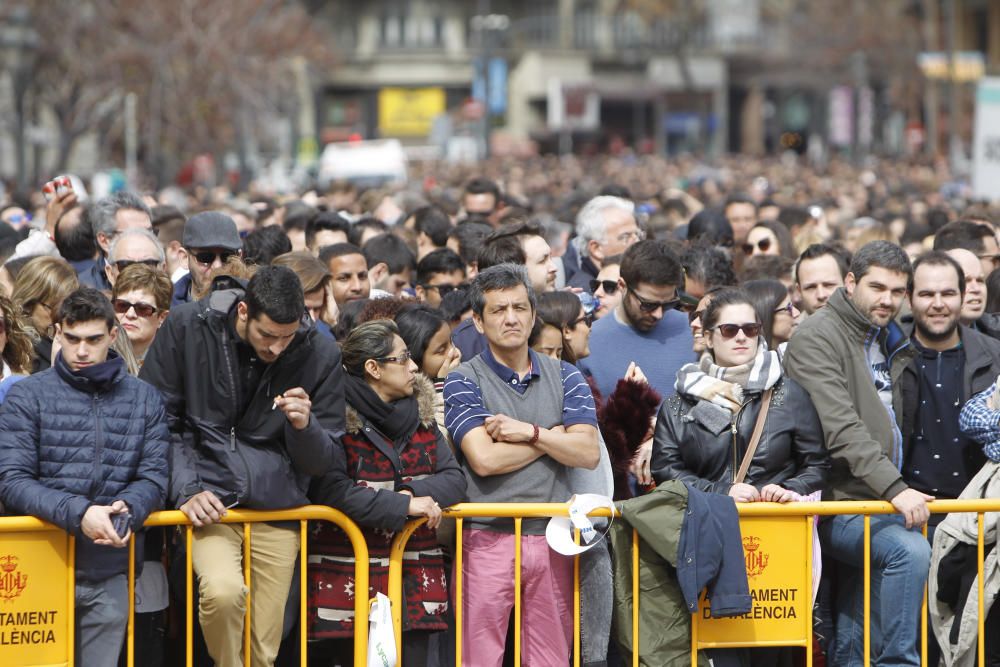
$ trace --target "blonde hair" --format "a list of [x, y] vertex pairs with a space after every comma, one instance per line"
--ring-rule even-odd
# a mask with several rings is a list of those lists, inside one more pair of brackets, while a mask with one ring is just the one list
[[303, 293], [309, 293], [324, 287], [331, 277], [330, 272], [326, 265], [309, 252], [303, 251], [297, 251], [280, 255], [272, 260], [272, 266], [285, 266], [291, 269], [299, 278], [303, 288]]
[[33, 343], [22, 314], [19, 308], [15, 307], [14, 302], [4, 296], [0, 296], [0, 309], [4, 318], [7, 341], [2, 353], [2, 357], [14, 374], [30, 374], [34, 355]]
[[137, 377], [141, 368], [141, 365], [135, 354], [130, 340], [125, 330], [121, 324], [116, 321], [115, 325], [118, 331], [116, 338], [111, 347], [123, 360], [126, 366], [127, 371], [133, 376]]
[[30, 318], [34, 305], [43, 304], [50, 309], [54, 318], [63, 299], [80, 286], [75, 269], [62, 259], [49, 256], [43, 256], [31, 260], [20, 270], [14, 283], [12, 301], [20, 308], [22, 313]]

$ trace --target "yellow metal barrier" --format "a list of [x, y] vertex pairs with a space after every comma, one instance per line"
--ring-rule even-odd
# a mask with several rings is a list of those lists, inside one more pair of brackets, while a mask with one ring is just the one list
[[[8, 664], [12, 656], [9, 652], [21, 650], [12, 646], [30, 646], [32, 664], [47, 663], [73, 665], [75, 585], [74, 568], [75, 549], [74, 539], [55, 526], [32, 517], [0, 517], [0, 536], [8, 536], [12, 533], [24, 534], [18, 541], [22, 549], [13, 549], [0, 538], [0, 609], [6, 618], [0, 624], [1, 664]], [[52, 581], [65, 587], [62, 592], [54, 591], [57, 602], [52, 603]], [[9, 623], [6, 617], [22, 617], [27, 623]], [[44, 639], [35, 634], [40, 626], [46, 628]], [[33, 631], [18, 631], [17, 627], [33, 627]], [[61, 622], [49, 623], [49, 619], [59, 620], [61, 615]], [[61, 609], [58, 601], [61, 594], [62, 598]]]
[[[355, 665], [367, 664], [369, 588], [368, 549], [362, 533], [355, 523], [339, 510], [324, 506], [306, 506], [287, 510], [271, 511], [229, 510], [221, 522], [244, 524], [244, 581], [249, 591], [244, 622], [244, 664], [250, 665], [250, 632], [252, 583], [251, 579], [250, 524], [260, 522], [299, 521], [301, 574], [300, 581], [300, 635], [301, 665], [307, 665], [307, 521], [326, 521], [334, 524], [344, 531], [352, 545], [355, 558], [355, 589], [358, 593], [355, 602]], [[186, 664], [193, 665], [193, 572], [191, 551], [194, 528], [180, 510], [152, 513], [145, 523], [145, 527], [184, 526], [186, 551], [186, 613], [185, 646]], [[68, 536], [68, 555], [65, 565], [70, 575], [67, 596], [68, 665], [73, 665], [73, 643], [75, 591], [73, 575], [73, 538]], [[131, 667], [135, 664], [134, 647], [134, 566], [135, 544], [134, 536], [129, 545], [129, 616], [126, 646], [127, 664]], [[53, 531], [66, 535], [56, 527], [30, 517], [0, 517], [0, 533]]]
[[[871, 565], [870, 561], [871, 515], [896, 513], [891, 503], [878, 501], [845, 501], [778, 504], [770, 503], [737, 504], [741, 520], [756, 517], [800, 517], [808, 525], [803, 574], [809, 596], [807, 605], [808, 635], [790, 642], [732, 643], [724, 646], [800, 646], [806, 649], [806, 664], [812, 666], [812, 516], [863, 515], [865, 540], [864, 557], [864, 662], [869, 666], [871, 649], [870, 624], [871, 615], [870, 600]], [[501, 504], [465, 503], [443, 510], [444, 516], [456, 519], [455, 579], [451, 584], [455, 592], [454, 612], [456, 623], [456, 665], [462, 665], [462, 529], [464, 518], [481, 517], [513, 518], [515, 522], [515, 598], [514, 665], [520, 665], [520, 527], [522, 519], [568, 516], [568, 504]], [[984, 608], [984, 515], [988, 512], [1000, 512], [1000, 499], [983, 500], [945, 500], [928, 503], [931, 513], [976, 513], [978, 518], [978, 665], [985, 667]], [[406, 544], [415, 529], [426, 520], [422, 518], [411, 520], [395, 537], [391, 549], [389, 575], [389, 589], [398, 655], [402, 656], [402, 560]], [[632, 538], [633, 636], [633, 666], [639, 666], [639, 539], [637, 531], [633, 530]], [[691, 664], [696, 667], [698, 650], [721, 645], [699, 639], [702, 624], [701, 613], [692, 614]], [[574, 666], [579, 666], [579, 574], [578, 561], [574, 569], [575, 605], [574, 631], [578, 634], [574, 644]], [[925, 589], [922, 616], [921, 650], [922, 664], [927, 664], [927, 594]], [[597, 508], [590, 516], [609, 517], [610, 510]]]

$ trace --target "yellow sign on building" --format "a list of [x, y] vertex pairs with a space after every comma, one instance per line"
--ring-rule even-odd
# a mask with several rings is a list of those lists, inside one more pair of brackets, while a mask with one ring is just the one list
[[810, 578], [812, 563], [809, 524], [813, 517], [745, 517], [740, 520], [745, 560], [752, 605], [750, 612], [742, 616], [715, 619], [710, 617], [710, 607], [703, 593], [698, 614], [693, 620], [697, 625], [697, 640], [700, 648], [733, 647], [764, 643], [772, 645], [807, 645], [812, 633], [812, 589]]
[[384, 88], [379, 91], [378, 102], [379, 130], [382, 137], [425, 136], [429, 134], [435, 117], [446, 111], [446, 98], [444, 89], [439, 87], [429, 87], [427, 88]]
[[69, 555], [70, 541], [64, 531], [46, 531], [15, 533], [0, 533], [0, 665], [7, 667], [68, 665], [73, 648], [71, 639], [73, 586]]

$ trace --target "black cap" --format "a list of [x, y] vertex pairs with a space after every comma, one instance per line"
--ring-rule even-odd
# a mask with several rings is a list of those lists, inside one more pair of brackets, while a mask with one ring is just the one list
[[223, 248], [236, 251], [242, 249], [242, 242], [235, 223], [228, 215], [215, 211], [208, 211], [193, 215], [186, 222], [184, 228], [182, 242], [185, 247], [192, 248]]

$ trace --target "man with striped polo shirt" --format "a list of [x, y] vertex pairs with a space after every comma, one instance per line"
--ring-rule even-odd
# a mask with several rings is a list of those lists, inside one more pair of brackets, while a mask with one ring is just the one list
[[[446, 425], [461, 453], [469, 481], [469, 498], [471, 502], [524, 503], [566, 502], [571, 495], [567, 472], [574, 467], [594, 469], [600, 460], [594, 399], [583, 377], [572, 365], [533, 353], [527, 343], [535, 318], [535, 296], [523, 266], [502, 263], [479, 273], [469, 289], [475, 327], [487, 338], [488, 348], [450, 374], [444, 388]], [[501, 666], [509, 616], [514, 602], [514, 540], [512, 519], [469, 519], [463, 537], [463, 665]], [[544, 534], [546, 519], [525, 519], [522, 525], [521, 558], [522, 610], [522, 653], [525, 666], [568, 664], [572, 639], [573, 560], [548, 549]], [[563, 634], [554, 638], [550, 629], [557, 619]]]

